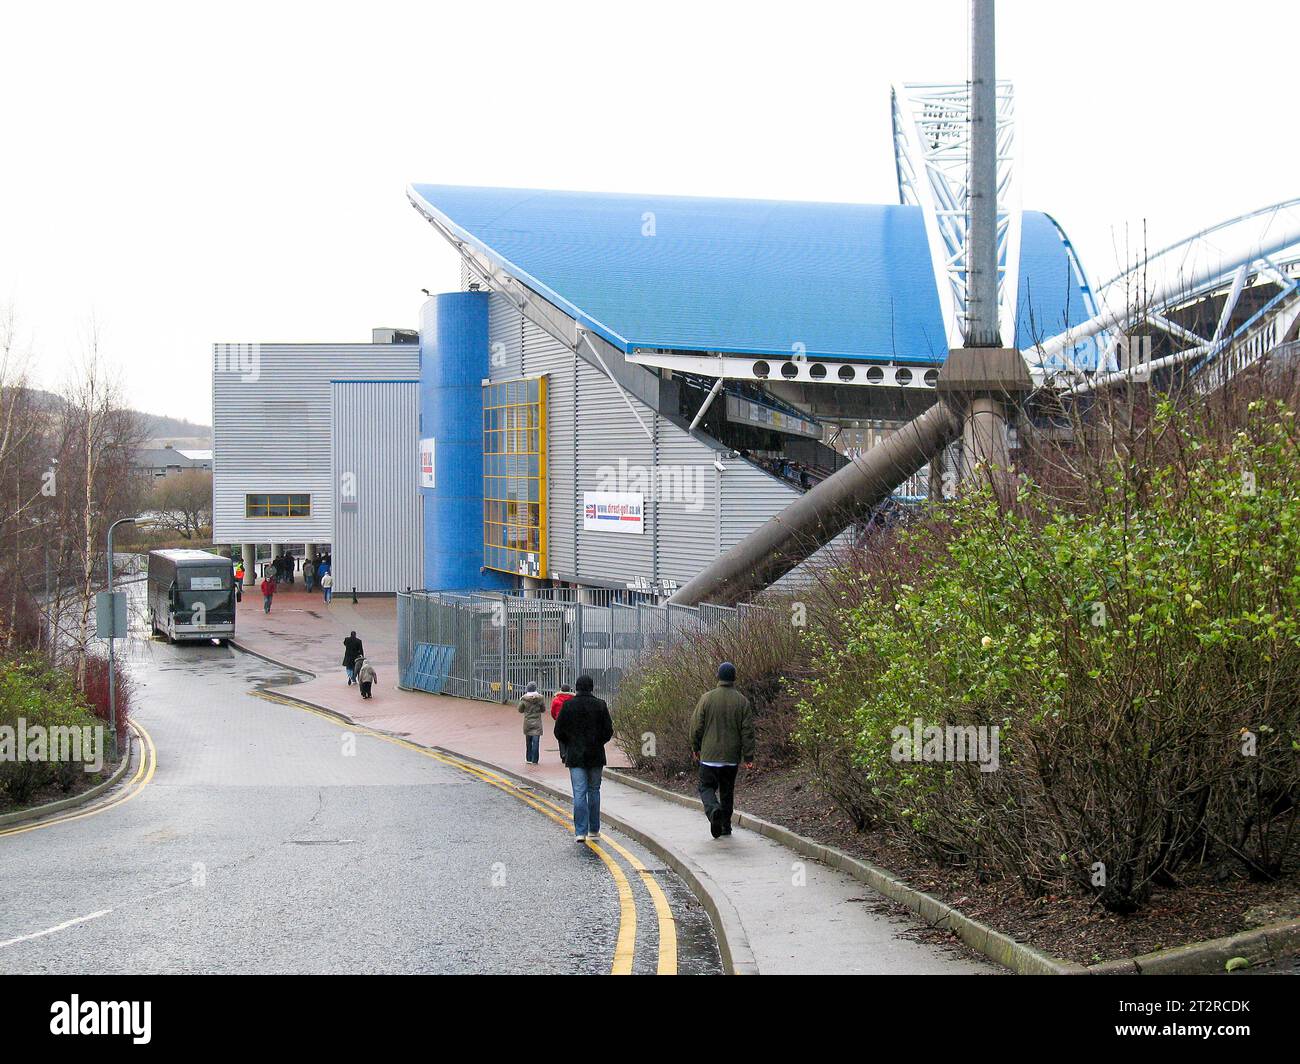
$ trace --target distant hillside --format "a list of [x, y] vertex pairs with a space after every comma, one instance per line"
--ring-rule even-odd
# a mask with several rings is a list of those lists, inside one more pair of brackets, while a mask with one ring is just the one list
[[191, 444], [200, 444], [205, 447], [211, 447], [212, 435], [211, 426], [195, 423], [181, 419], [142, 412], [136, 412], [140, 418], [145, 436], [152, 440]]
[[[161, 446], [171, 442], [173, 446], [200, 449], [210, 448], [212, 443], [212, 426], [192, 422], [182, 419], [139, 411], [133, 411], [140, 420], [143, 437], [149, 445]], [[53, 393], [39, 389], [31, 389], [39, 406], [46, 407], [53, 405], [59, 398]]]

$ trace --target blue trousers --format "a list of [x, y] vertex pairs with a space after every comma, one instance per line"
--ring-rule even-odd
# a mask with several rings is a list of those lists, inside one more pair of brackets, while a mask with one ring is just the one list
[[570, 767], [570, 772], [573, 801], [575, 835], [579, 836], [600, 833], [600, 790], [603, 767], [588, 768]]
[[525, 736], [526, 742], [526, 761], [531, 764], [535, 764], [539, 763], [540, 753], [540, 736], [536, 735]]

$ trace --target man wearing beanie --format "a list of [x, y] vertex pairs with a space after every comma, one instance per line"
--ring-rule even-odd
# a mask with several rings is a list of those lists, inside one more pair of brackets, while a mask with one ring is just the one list
[[748, 699], [735, 688], [736, 670], [731, 662], [723, 662], [718, 669], [718, 685], [699, 698], [691, 722], [692, 751], [699, 764], [699, 792], [714, 838], [731, 834], [735, 784], [739, 763], [743, 762], [747, 768], [753, 769], [755, 745], [751, 705]]

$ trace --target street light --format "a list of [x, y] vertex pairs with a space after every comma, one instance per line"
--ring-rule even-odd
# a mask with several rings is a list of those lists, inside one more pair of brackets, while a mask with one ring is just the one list
[[[110, 759], [116, 761], [118, 753], [115, 695], [115, 663], [114, 648], [116, 629], [114, 621], [114, 627], [110, 629], [111, 633], [108, 637], [108, 684]], [[113, 538], [115, 528], [121, 524], [135, 524], [141, 519], [137, 517], [128, 517], [116, 520], [110, 524], [107, 534], [107, 589], [111, 610], [112, 606], [114, 560]]]

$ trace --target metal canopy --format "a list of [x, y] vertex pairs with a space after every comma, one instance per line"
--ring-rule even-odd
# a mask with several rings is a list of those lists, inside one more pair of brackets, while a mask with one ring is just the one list
[[[498, 271], [546, 300], [625, 354], [667, 352], [757, 356], [775, 359], [898, 362], [940, 365], [947, 355], [948, 340], [921, 209], [912, 206], [794, 202], [416, 185], [407, 190], [411, 203], [453, 241], [469, 245]], [[1038, 321], [1038, 336], [1049, 335], [1091, 317], [1066, 240], [1049, 216], [1024, 214], [1020, 271], [1021, 322]], [[1033, 344], [1033, 330], [1021, 328], [1020, 347]]]

